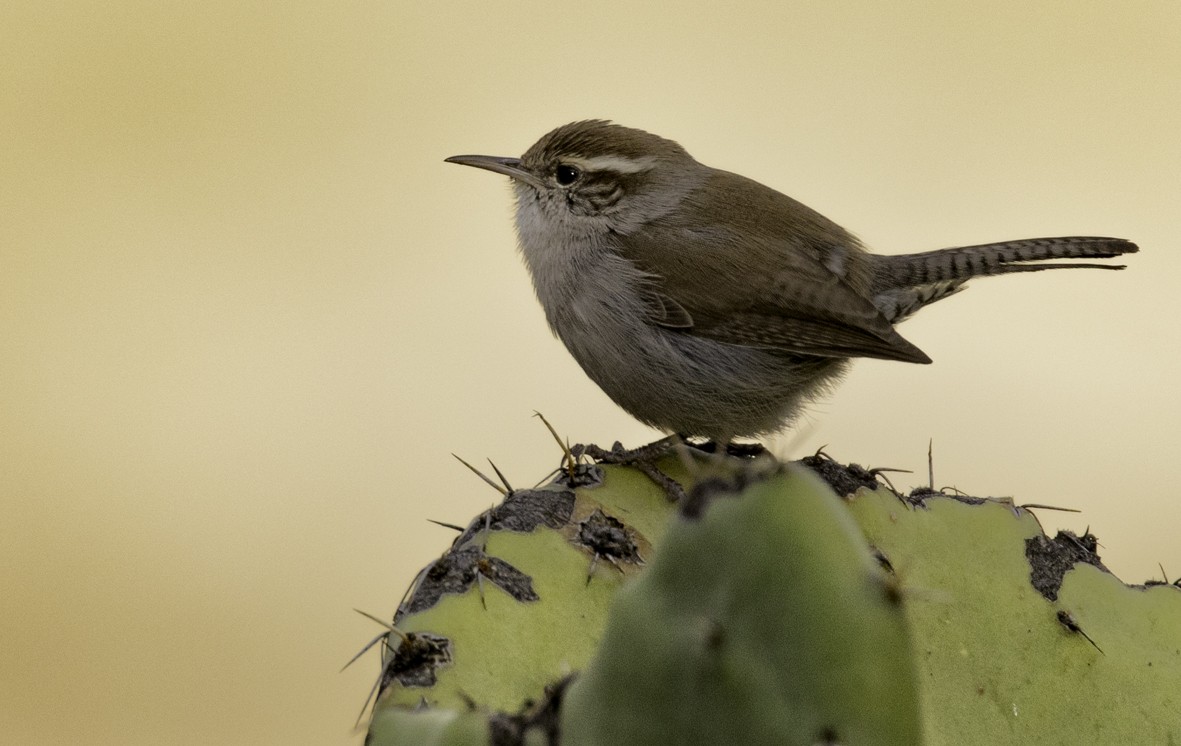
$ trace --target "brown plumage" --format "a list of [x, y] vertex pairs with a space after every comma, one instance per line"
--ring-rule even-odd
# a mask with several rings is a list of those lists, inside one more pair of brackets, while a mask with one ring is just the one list
[[1137, 251], [1136, 244], [1120, 239], [1096, 237], [1038, 238], [896, 256], [871, 255], [849, 231], [793, 199], [745, 177], [699, 164], [678, 143], [641, 131], [596, 120], [568, 124], [546, 134], [519, 159], [460, 155], [447, 160], [511, 175], [517, 196], [517, 227], [522, 251], [550, 325], [586, 371], [619, 404], [645, 423], [675, 432], [724, 440], [776, 430], [788, 425], [803, 403], [827, 388], [855, 356], [929, 364], [930, 358], [896, 331], [893, 325], [921, 308], [957, 292], [971, 277], [1059, 268], [1123, 269], [1121, 265], [1053, 260], [1109, 258]]

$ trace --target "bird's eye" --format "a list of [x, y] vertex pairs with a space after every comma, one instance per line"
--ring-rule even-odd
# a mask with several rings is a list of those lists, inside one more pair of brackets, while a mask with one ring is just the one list
[[573, 166], [562, 164], [557, 167], [555, 171], [555, 177], [558, 184], [562, 186], [569, 186], [578, 180], [582, 174], [581, 170]]

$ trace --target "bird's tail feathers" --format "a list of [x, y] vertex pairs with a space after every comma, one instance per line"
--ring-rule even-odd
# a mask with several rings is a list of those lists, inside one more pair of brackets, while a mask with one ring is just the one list
[[[1124, 265], [1115, 265], [1086, 262], [1034, 263], [1058, 259], [1098, 259], [1111, 258], [1138, 251], [1136, 244], [1122, 239], [1102, 237], [1056, 237], [1028, 239], [902, 255], [873, 255], [875, 296], [896, 289], [934, 286], [949, 282], [961, 283], [972, 277], [1053, 269], [1090, 268], [1115, 270], [1124, 269]], [[927, 302], [933, 302], [949, 294], [945, 293]]]

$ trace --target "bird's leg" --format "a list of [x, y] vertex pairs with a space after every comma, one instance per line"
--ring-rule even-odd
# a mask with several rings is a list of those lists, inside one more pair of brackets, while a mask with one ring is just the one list
[[593, 444], [577, 445], [571, 449], [575, 456], [587, 455], [599, 463], [633, 466], [664, 490], [670, 501], [679, 501], [685, 494], [683, 486], [656, 466], [654, 462], [674, 451], [680, 453], [686, 468], [693, 469], [692, 453], [708, 454], [707, 462], [714, 461], [716, 466], [729, 457], [753, 460], [765, 454], [766, 450], [761, 444], [727, 442], [724, 448], [719, 448], [719, 441], [693, 442], [687, 435], [675, 434], [636, 448], [626, 449], [617, 441], [609, 450]]
[[624, 449], [619, 442], [614, 443], [610, 451], [594, 444], [578, 444], [571, 449], [575, 456], [587, 455], [599, 463], [633, 466], [663, 489], [669, 500], [675, 502], [680, 501], [685, 495], [684, 488], [676, 481], [655, 466], [655, 462], [686, 441], [678, 435], [671, 435], [657, 441], [632, 449]]

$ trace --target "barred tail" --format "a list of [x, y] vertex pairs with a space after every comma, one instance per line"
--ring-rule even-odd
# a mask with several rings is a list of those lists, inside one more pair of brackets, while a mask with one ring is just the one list
[[973, 277], [1050, 269], [1089, 268], [1116, 270], [1124, 269], [1124, 265], [1116, 265], [1082, 262], [1035, 263], [1047, 260], [1070, 259], [1103, 259], [1138, 252], [1136, 244], [1122, 239], [1099, 237], [1057, 237], [1020, 240], [902, 255], [869, 255], [873, 272], [873, 302], [887, 319], [896, 324], [922, 307], [958, 292], [967, 280]]
[[[914, 288], [951, 282], [958, 284], [972, 277], [1053, 269], [1078, 268], [1124, 269], [1124, 265], [1115, 265], [1081, 262], [1049, 263], [1027, 263], [1048, 260], [1082, 258], [1095, 259], [1110, 258], [1138, 251], [1136, 244], [1122, 239], [1102, 237], [1057, 237], [1029, 239], [903, 255], [870, 255], [874, 273], [874, 295], [901, 288]], [[947, 296], [944, 292], [931, 301]]]

